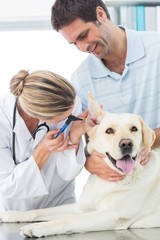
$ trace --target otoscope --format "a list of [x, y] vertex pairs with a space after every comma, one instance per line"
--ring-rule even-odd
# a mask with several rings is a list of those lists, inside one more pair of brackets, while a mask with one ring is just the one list
[[72, 121], [77, 121], [78, 120], [82, 121], [84, 120], [73, 115], [70, 115], [67, 119], [66, 121], [58, 133], [54, 135], [54, 138], [57, 138], [61, 133], [65, 131], [65, 130], [69, 125]]

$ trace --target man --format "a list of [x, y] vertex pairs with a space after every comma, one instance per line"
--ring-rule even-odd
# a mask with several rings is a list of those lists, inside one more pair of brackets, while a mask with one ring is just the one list
[[[141, 115], [144, 120], [149, 124], [152, 129], [155, 129], [156, 137], [153, 148], [160, 146], [160, 114], [157, 113], [160, 109], [160, 33], [138, 32], [126, 29], [122, 26], [117, 26], [112, 23], [108, 10], [102, 0], [56, 0], [52, 8], [51, 22], [54, 29], [62, 34], [70, 44], [74, 44], [80, 51], [90, 53], [89, 55], [72, 75], [72, 81], [82, 102], [83, 109], [87, 108], [88, 101], [87, 99], [89, 90], [103, 107], [106, 111], [119, 113], [128, 112]], [[86, 163], [86, 167], [90, 172], [94, 172], [100, 176], [108, 180], [113, 181], [121, 180], [122, 177], [113, 171], [101, 160], [103, 156], [95, 151], [88, 159]], [[144, 150], [141, 154], [142, 156], [141, 160], [144, 165], [148, 160], [148, 153]]]

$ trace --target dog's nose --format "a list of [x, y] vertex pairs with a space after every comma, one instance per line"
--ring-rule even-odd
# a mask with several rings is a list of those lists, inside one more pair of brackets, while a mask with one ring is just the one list
[[122, 139], [119, 144], [119, 148], [120, 147], [123, 154], [128, 154], [132, 152], [133, 143], [132, 140], [128, 139]]

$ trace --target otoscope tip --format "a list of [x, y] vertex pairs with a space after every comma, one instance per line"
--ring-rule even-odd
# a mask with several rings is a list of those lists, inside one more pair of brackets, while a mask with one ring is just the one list
[[84, 119], [74, 116], [75, 115], [70, 115], [69, 117], [71, 121], [75, 121], [78, 120], [82, 121]]

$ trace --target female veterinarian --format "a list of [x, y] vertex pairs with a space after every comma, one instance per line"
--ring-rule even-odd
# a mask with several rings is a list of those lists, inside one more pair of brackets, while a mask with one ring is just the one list
[[[75, 121], [70, 125], [66, 120], [71, 115], [75, 119], [74, 115], [80, 118], [85, 118], [87, 113], [80, 114], [81, 110], [81, 106], [73, 87], [69, 82], [62, 77], [49, 71], [37, 71], [30, 73], [24, 70], [20, 70], [10, 81], [10, 92], [0, 97], [0, 124], [1, 128], [0, 133], [0, 211], [13, 210], [27, 210], [57, 206], [63, 204], [75, 202], [74, 185], [74, 179], [84, 165], [85, 160], [81, 136], [83, 133], [83, 127], [84, 121]], [[62, 134], [58, 133], [61, 128]], [[63, 129], [67, 128], [63, 133]]]

